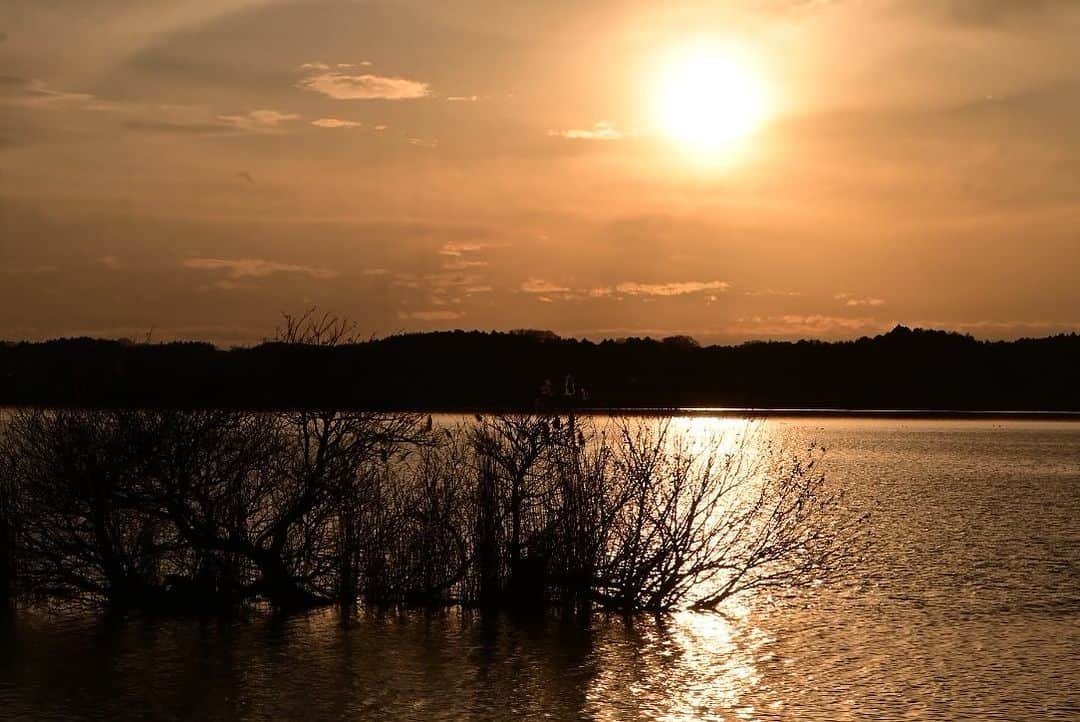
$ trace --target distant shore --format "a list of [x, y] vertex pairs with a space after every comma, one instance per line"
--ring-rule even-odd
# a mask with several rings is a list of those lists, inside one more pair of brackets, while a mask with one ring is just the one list
[[798, 341], [703, 347], [688, 338], [626, 339], [597, 342], [562, 338], [543, 331], [494, 332], [462, 331], [394, 336], [375, 340], [335, 344], [288, 341], [267, 342], [256, 347], [224, 350], [203, 343], [129, 343], [96, 339], [68, 339], [37, 343], [0, 344], [0, 404], [64, 407], [184, 407], [269, 409], [328, 408], [474, 412], [574, 409], [606, 413], [682, 413], [751, 416], [815, 416], [1072, 419], [1080, 415], [1080, 386], [1075, 377], [1080, 364], [1080, 334], [1002, 342], [980, 341], [966, 335], [898, 327], [885, 335], [846, 342]]
[[[1080, 411], [1001, 410], [866, 409], [812, 408], [695, 407], [595, 407], [574, 407], [573, 412], [580, 416], [643, 417], [690, 417], [756, 419], [766, 418], [835, 419], [955, 420], [960, 421], [1057, 421], [1080, 422]], [[571, 409], [565, 407], [542, 410], [524, 407], [415, 407], [405, 408], [336, 406], [337, 410], [380, 413], [404, 412], [437, 416], [458, 416], [548, 413], [566, 415]], [[21, 408], [59, 409], [66, 408], [128, 408], [132, 409], [199, 408], [215, 408], [208, 406], [123, 405], [115, 404], [0, 403], [0, 413]], [[313, 410], [317, 407], [298, 406], [282, 407], [265, 406], [255, 407], [223, 406], [223, 408], [274, 413], [302, 410]]]

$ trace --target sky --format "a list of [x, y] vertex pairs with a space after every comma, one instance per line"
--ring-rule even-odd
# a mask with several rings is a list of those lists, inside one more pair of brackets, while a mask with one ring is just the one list
[[[438, 329], [546, 329], [577, 338], [691, 335], [704, 343], [736, 343], [751, 339], [850, 338], [883, 332], [899, 323], [1002, 339], [1080, 330], [1080, 2], [1073, 0], [666, 0], [483, 0], [378, 2], [235, 0], [5, 0], [0, 6], [0, 340], [82, 335], [251, 344], [273, 335], [281, 315], [315, 307], [353, 319], [362, 337]], [[682, 123], [705, 134], [690, 140], [672, 127]], [[745, 119], [729, 136], [715, 129]]]

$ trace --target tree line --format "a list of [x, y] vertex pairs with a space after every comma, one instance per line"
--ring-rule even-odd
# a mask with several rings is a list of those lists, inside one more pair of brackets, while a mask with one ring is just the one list
[[[366, 341], [349, 338], [333, 344], [307, 343], [281, 336], [255, 347], [224, 350], [205, 343], [140, 343], [86, 339], [0, 344], [0, 404], [263, 408], [327, 408], [419, 410], [535, 410], [540, 388], [553, 390], [552, 402], [595, 408], [715, 406], [803, 408], [1080, 411], [1080, 384], [1075, 384], [1075, 369], [1080, 367], [1080, 337], [1075, 334], [1004, 342], [981, 341], [959, 334], [898, 327], [885, 335], [843, 342], [772, 342], [702, 347], [684, 336], [659, 340], [634, 338], [598, 342], [560, 338], [548, 332], [447, 332], [401, 335]], [[567, 396], [567, 378], [573, 379], [574, 395]]]

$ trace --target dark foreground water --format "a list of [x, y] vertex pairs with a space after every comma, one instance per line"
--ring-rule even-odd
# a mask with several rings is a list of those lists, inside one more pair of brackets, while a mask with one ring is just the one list
[[[849, 583], [782, 599], [745, 598], [721, 615], [687, 613], [665, 618], [597, 619], [588, 630], [551, 620], [530, 624], [463, 614], [358, 615], [347, 619], [332, 611], [281, 620], [258, 616], [246, 621], [117, 619], [24, 611], [0, 620], [0, 720], [851, 720], [1080, 720], [1080, 422], [770, 419], [763, 432], [793, 445], [813, 439], [828, 446], [828, 472], [849, 486], [854, 504], [873, 510], [874, 551]], [[681, 421], [692, 434], [739, 426], [730, 420], [688, 419]]]

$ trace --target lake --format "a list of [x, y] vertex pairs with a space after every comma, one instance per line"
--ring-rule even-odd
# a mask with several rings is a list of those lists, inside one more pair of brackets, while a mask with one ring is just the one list
[[[96, 614], [23, 610], [0, 618], [0, 718], [7, 720], [735, 720], [1075, 720], [1080, 712], [1080, 422], [1001, 419], [776, 418], [763, 421], [759, 432], [795, 448], [812, 441], [826, 446], [826, 473], [849, 489], [851, 505], [871, 511], [872, 548], [855, 575], [841, 583], [781, 597], [742, 597], [718, 613], [683, 613], [662, 617], [598, 617], [586, 628], [555, 619], [526, 622], [459, 611], [341, 615], [336, 609], [282, 619], [256, 614], [244, 620], [112, 618]], [[677, 422], [692, 434], [728, 429], [745, 422], [696, 416]]]

